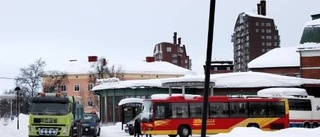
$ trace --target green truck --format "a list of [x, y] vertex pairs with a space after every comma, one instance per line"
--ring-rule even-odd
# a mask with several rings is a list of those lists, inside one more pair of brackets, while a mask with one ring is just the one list
[[28, 129], [29, 129], [28, 135], [29, 137], [42, 136], [70, 137], [82, 137], [82, 128], [81, 119], [83, 118], [84, 112], [82, 103], [81, 98], [74, 96], [67, 96], [66, 94], [58, 93], [42, 93], [35, 97], [31, 98], [31, 104]]

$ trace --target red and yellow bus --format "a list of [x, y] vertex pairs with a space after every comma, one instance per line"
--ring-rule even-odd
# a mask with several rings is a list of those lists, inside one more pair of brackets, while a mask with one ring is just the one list
[[[219, 96], [211, 96], [208, 98], [207, 129], [206, 133], [210, 134], [228, 132], [237, 127], [256, 127], [265, 130], [275, 130], [287, 128], [289, 123], [289, 109], [287, 100], [288, 99], [255, 97], [241, 97]], [[145, 99], [143, 102], [143, 109], [141, 117], [141, 128], [142, 134], [161, 135], [168, 135], [171, 137], [175, 137], [178, 135], [181, 137], [187, 137], [193, 134], [201, 134], [202, 120], [203, 96], [196, 96], [191, 98], [187, 98], [183, 96], [170, 96], [164, 99]]]

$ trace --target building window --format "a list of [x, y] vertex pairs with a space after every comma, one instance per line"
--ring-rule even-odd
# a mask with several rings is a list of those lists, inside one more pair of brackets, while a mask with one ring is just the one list
[[52, 84], [49, 88], [49, 92], [51, 92], [51, 93], [55, 92], [55, 86], [52, 86]]
[[261, 26], [264, 26], [266, 24], [263, 22], [261, 22]]
[[88, 84], [88, 91], [89, 91], [93, 88], [93, 84]]
[[265, 31], [265, 29], [261, 29], [261, 32], [264, 33]]
[[274, 46], [278, 46], [278, 43], [276, 42], [274, 42]]
[[167, 47], [167, 52], [171, 52], [172, 48], [171, 50], [171, 47]]
[[61, 91], [66, 91], [66, 85], [60, 85], [59, 88]]
[[177, 54], [172, 54], [173, 59], [174, 58], [177, 57]]
[[185, 63], [188, 63], [188, 61], [189, 60], [185, 59]]
[[271, 29], [266, 29], [266, 33], [271, 33]]
[[262, 42], [262, 46], [265, 46], [265, 42]]
[[259, 29], [256, 29], [256, 33], [259, 33]]
[[176, 64], [177, 62], [177, 60], [172, 60], [172, 63]]
[[259, 26], [259, 22], [256, 22], [256, 26]]
[[266, 23], [266, 26], [270, 27], [271, 25], [271, 23]]
[[87, 102], [89, 107], [93, 107], [93, 102], [94, 101], [90, 100]]
[[272, 43], [271, 42], [267, 42], [266, 45], [267, 46], [272, 46]]
[[75, 84], [74, 87], [74, 91], [80, 91], [80, 85], [79, 84]]
[[270, 40], [271, 38], [272, 40], [272, 36], [266, 36], [266, 39]]
[[275, 35], [274, 37], [275, 41], [278, 37], [279, 36]]
[[265, 51], [265, 49], [262, 49], [263, 54]]
[[178, 47], [178, 51], [179, 53], [183, 53], [184, 52], [183, 48]]
[[262, 34], [261, 39], [265, 39], [265, 36], [263, 35]]

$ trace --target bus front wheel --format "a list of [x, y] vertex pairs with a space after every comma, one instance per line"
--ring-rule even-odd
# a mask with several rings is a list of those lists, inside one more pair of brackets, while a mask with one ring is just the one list
[[190, 129], [186, 126], [180, 126], [178, 131], [179, 137], [188, 137], [191, 133]]
[[248, 127], [252, 127], [259, 128], [261, 127], [256, 123], [250, 123], [246, 126]]
[[304, 123], [304, 128], [310, 128], [310, 124], [307, 122], [308, 123]]

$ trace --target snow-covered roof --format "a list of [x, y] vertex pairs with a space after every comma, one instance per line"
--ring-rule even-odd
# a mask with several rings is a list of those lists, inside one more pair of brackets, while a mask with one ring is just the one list
[[283, 67], [299, 67], [300, 65], [300, 56], [298, 51], [297, 53], [297, 48], [299, 47], [283, 47], [279, 48], [275, 48], [269, 51], [253, 60], [248, 63], [248, 67], [251, 68], [264, 68]]
[[320, 43], [311, 43], [307, 42], [309, 43], [305, 43], [298, 45], [298, 51], [302, 51], [313, 50], [320, 50]]
[[[193, 71], [173, 64], [168, 62], [162, 61], [149, 62], [143, 61], [132, 61], [128, 60], [126, 61], [116, 62], [108, 61], [108, 67], [112, 66], [114, 65], [116, 69], [121, 68], [124, 72], [125, 73], [130, 73], [149, 74], [163, 74], [184, 75], [196, 75], [196, 72]], [[93, 70], [92, 65], [96, 62], [80, 61], [71, 61], [67, 62], [62, 62], [61, 65], [50, 66], [50, 61], [48, 64], [49, 68], [45, 70], [47, 71], [53, 70], [57, 70], [71, 74], [87, 74], [88, 72]]]
[[[300, 86], [304, 84], [320, 84], [320, 80], [293, 77], [277, 75], [268, 73], [256, 72], [237, 72], [233, 73], [211, 74], [210, 77], [210, 81], [215, 83], [214, 88], [234, 88], [267, 87], [289, 87]], [[199, 75], [195, 76], [188, 76], [177, 78], [154, 79], [146, 80], [131, 80], [109, 83], [104, 83], [93, 87], [92, 91], [97, 91], [107, 89], [132, 88], [158, 87], [162, 87], [162, 84], [166, 82], [177, 82], [196, 81], [200, 81], [204, 82], [205, 75]]]
[[320, 27], [320, 19], [317, 19], [310, 21], [306, 23], [305, 27]]
[[303, 96], [308, 96], [308, 95], [305, 89], [299, 88], [267, 88], [265, 89], [259, 90], [257, 93], [258, 96], [292, 96], [296, 95]]
[[[171, 94], [172, 97], [173, 96], [184, 96], [186, 100], [187, 99], [193, 99], [195, 97], [199, 97], [202, 95], [187, 94], [182, 95], [184, 94]], [[151, 99], [167, 99], [170, 95], [168, 94], [153, 94], [152, 96], [151, 94]]]
[[141, 98], [123, 98], [125, 99], [121, 99], [118, 104], [118, 106], [119, 106], [129, 103], [141, 103], [142, 105], [143, 99]]
[[272, 18], [267, 16], [261, 15], [254, 13], [244, 12], [241, 14], [239, 15], [247, 15], [247, 16], [261, 18], [272, 19]]

